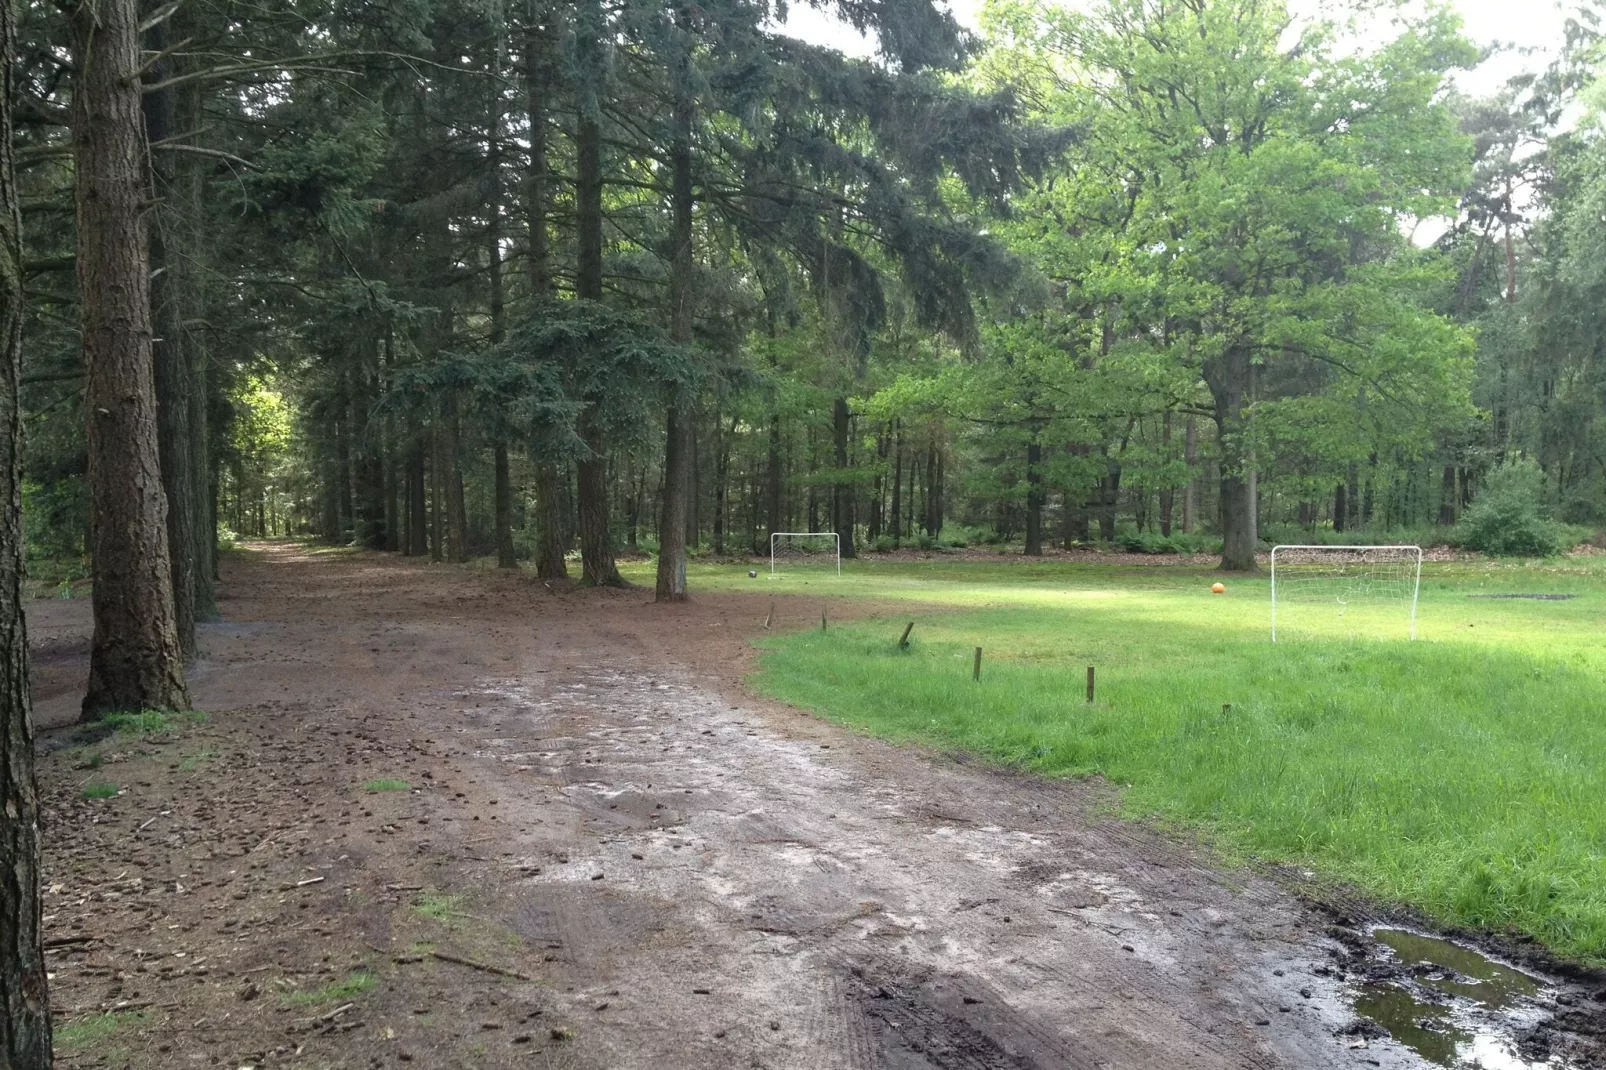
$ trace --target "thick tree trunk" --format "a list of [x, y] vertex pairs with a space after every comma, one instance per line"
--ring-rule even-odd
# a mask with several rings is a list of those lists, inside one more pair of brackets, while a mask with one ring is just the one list
[[517, 568], [517, 563], [512, 533], [512, 491], [509, 454], [506, 442], [498, 438], [493, 445], [494, 461], [494, 522], [498, 567], [506, 569]]
[[72, 101], [81, 333], [86, 371], [87, 450], [93, 537], [92, 564], [95, 625], [84, 717], [93, 718], [118, 710], [187, 708], [175, 618], [165, 496], [160, 464], [151, 341], [150, 295], [144, 214], [147, 190], [139, 73], [138, 10], [133, 0], [108, 0], [97, 5], [81, 4], [72, 11], [78, 76]]
[[[148, 244], [153, 325], [152, 353], [158, 417], [158, 450], [167, 505], [167, 533], [174, 606], [174, 623], [180, 649], [187, 659], [196, 652], [195, 572], [196, 566], [194, 461], [189, 422], [191, 381], [184, 347], [181, 296], [173, 261], [168, 254], [168, 232], [173, 221], [175, 188], [174, 153], [152, 152], [148, 164], [151, 183], [152, 221]], [[146, 145], [160, 143], [175, 134], [175, 88], [169, 86], [142, 94]], [[168, 28], [165, 20], [147, 32], [147, 48], [160, 55], [168, 46]], [[164, 60], [153, 65], [145, 74], [146, 81], [159, 84], [171, 75], [171, 62]]]
[[1041, 464], [1041, 444], [1034, 438], [1028, 445], [1027, 458], [1027, 481], [1026, 524], [1024, 553], [1028, 556], [1043, 556], [1042, 531], [1043, 496]]
[[730, 463], [730, 448], [739, 424], [738, 417], [732, 416], [729, 432], [725, 433], [716, 414], [716, 430], [720, 433], [715, 463], [714, 512], [712, 527], [713, 551], [722, 556], [726, 551], [727, 510], [728, 500], [728, 478]]
[[0, 1066], [13, 1070], [48, 1070], [52, 1064], [52, 1030], [47, 995], [47, 970], [42, 947], [39, 804], [34, 769], [34, 741], [28, 684], [24, 548], [21, 502], [23, 443], [19, 393], [23, 312], [20, 204], [14, 177], [12, 117], [12, 74], [16, 51], [16, 5], [6, 3], [0, 13], [0, 200], [0, 705], [0, 878]]
[[537, 508], [537, 541], [536, 571], [539, 578], [545, 580], [567, 579], [565, 556], [567, 545], [566, 535], [567, 485], [556, 465], [548, 461], [539, 460], [535, 463], [533, 474]]
[[[600, 106], [597, 96], [601, 89], [603, 39], [607, 29], [600, 0], [583, 0], [576, 12], [576, 49], [582, 82], [575, 140], [576, 161], [575, 210], [576, 258], [575, 293], [580, 300], [603, 300], [602, 268], [603, 228]], [[589, 453], [576, 464], [580, 540], [584, 582], [598, 586], [625, 586], [617, 569], [609, 526], [609, 505], [607, 491], [607, 447], [598, 409], [605, 399], [593, 396], [584, 399], [587, 407], [578, 418], [578, 434]]]
[[1335, 532], [1343, 532], [1347, 528], [1348, 506], [1347, 485], [1341, 482], [1336, 485], [1334, 494], [1333, 513], [1333, 528]]
[[1246, 447], [1248, 393], [1251, 370], [1249, 351], [1241, 347], [1232, 347], [1207, 364], [1205, 376], [1213, 395], [1221, 466], [1220, 489], [1221, 524], [1223, 540], [1222, 570], [1251, 571], [1256, 568], [1255, 555], [1258, 543], [1254, 497], [1249, 476], [1252, 462]]
[[626, 586], [617, 569], [608, 520], [607, 497], [607, 464], [601, 432], [592, 413], [588, 411], [581, 415], [579, 426], [580, 437], [590, 453], [576, 465], [579, 531], [583, 582], [593, 586]]
[[856, 557], [853, 499], [853, 487], [846, 477], [848, 472], [848, 450], [850, 434], [850, 413], [846, 398], [839, 396], [833, 400], [833, 439], [835, 474], [833, 484], [832, 513], [833, 525], [838, 536], [840, 556], [845, 559]]

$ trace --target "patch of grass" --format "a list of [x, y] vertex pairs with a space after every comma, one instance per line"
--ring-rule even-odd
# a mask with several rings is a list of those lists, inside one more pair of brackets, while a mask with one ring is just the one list
[[85, 784], [81, 789], [82, 797], [93, 800], [103, 800], [116, 796], [120, 790], [117, 784], [111, 783]]
[[76, 750], [70, 760], [71, 768], [83, 770], [94, 770], [100, 768], [104, 760], [104, 755], [98, 750], [85, 747]]
[[462, 897], [454, 894], [425, 894], [413, 902], [412, 907], [413, 914], [446, 924], [450, 924], [464, 916], [459, 909]]
[[210, 750], [202, 750], [186, 756], [181, 761], [178, 766], [178, 772], [195, 772], [212, 762], [217, 756], [217, 752]]
[[194, 724], [206, 721], [206, 713], [199, 711], [175, 711], [144, 710], [135, 712], [117, 712], [106, 715], [100, 724], [123, 735], [138, 736], [170, 733], [186, 723]]
[[404, 780], [392, 778], [380, 778], [364, 782], [363, 790], [376, 793], [385, 792], [394, 792], [410, 790], [410, 783]]
[[315, 989], [299, 990], [287, 993], [283, 998], [284, 1003], [294, 1006], [311, 1006], [344, 1002], [371, 990], [377, 985], [377, 979], [371, 972], [360, 970], [342, 979]]
[[[1405, 641], [1404, 610], [1327, 609], [1273, 646], [1268, 637], [1269, 591], [1265, 577], [1226, 577], [1227, 595], [1208, 593], [1218, 573], [1187, 567], [1111, 567], [1065, 562], [844, 563], [844, 580], [778, 580], [763, 589], [906, 602], [906, 613], [767, 637], [756, 683], [764, 692], [878, 736], [965, 750], [1047, 776], [1102, 775], [1119, 787], [1125, 815], [1201, 830], [1225, 853], [1295, 863], [1381, 898], [1413, 904], [1452, 924], [1531, 934], [1562, 954], [1606, 964], [1606, 728], [1606, 646], [1598, 638], [1606, 594], [1606, 566], [1599, 557], [1537, 562], [1457, 562], [1424, 570], [1417, 643]], [[728, 566], [710, 569], [704, 587], [741, 588], [752, 581]], [[1477, 599], [1470, 594], [1574, 593], [1568, 601]], [[1087, 665], [1098, 667], [1097, 703], [1082, 697]], [[917, 619], [912, 649], [899, 653], [896, 640], [910, 617]], [[970, 679], [974, 647], [984, 648], [981, 682]]]
[[55, 1027], [53, 1031], [54, 1042], [60, 1050], [75, 1050], [103, 1046], [125, 1028], [147, 1019], [146, 1013], [125, 1011], [90, 1015], [70, 1020]]

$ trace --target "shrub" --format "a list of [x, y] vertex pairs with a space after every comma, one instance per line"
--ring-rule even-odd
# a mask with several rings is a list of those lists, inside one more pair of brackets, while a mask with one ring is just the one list
[[1563, 531], [1549, 516], [1544, 504], [1544, 474], [1534, 462], [1524, 458], [1509, 462], [1491, 472], [1483, 489], [1454, 530], [1455, 541], [1461, 546], [1497, 556], [1549, 557], [1563, 550]]

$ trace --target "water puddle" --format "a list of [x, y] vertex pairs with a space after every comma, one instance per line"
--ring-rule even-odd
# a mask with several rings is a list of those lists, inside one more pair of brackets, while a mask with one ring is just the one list
[[1400, 929], [1378, 928], [1372, 935], [1389, 949], [1402, 969], [1393, 977], [1363, 984], [1355, 1003], [1356, 1012], [1383, 1027], [1399, 1042], [1433, 1063], [1456, 1070], [1564, 1070], [1572, 1064], [1551, 1058], [1532, 1059], [1522, 1054], [1515, 1039], [1518, 1032], [1537, 1023], [1544, 1014], [1540, 1002], [1550, 994], [1541, 980], [1452, 942]]

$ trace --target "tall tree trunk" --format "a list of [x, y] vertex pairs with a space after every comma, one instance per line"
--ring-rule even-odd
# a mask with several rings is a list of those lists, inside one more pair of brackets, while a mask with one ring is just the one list
[[[530, 153], [525, 197], [529, 236], [527, 263], [530, 293], [538, 300], [551, 297], [552, 282], [548, 260], [547, 195], [548, 182], [546, 93], [548, 81], [550, 38], [543, 20], [547, 13], [541, 0], [529, 0], [525, 42], [525, 70]], [[538, 578], [548, 581], [568, 578], [566, 565], [568, 492], [567, 484], [555, 462], [539, 453], [534, 457], [533, 488], [535, 493], [537, 534], [536, 571]]]
[[[1174, 488], [1168, 483], [1159, 491], [1160, 523], [1161, 536], [1167, 537], [1171, 536], [1172, 529], [1174, 498]], [[1171, 460], [1170, 446], [1172, 435], [1172, 414], [1168, 409], [1162, 416], [1162, 455], [1168, 464]]]
[[429, 432], [430, 451], [429, 464], [429, 503], [429, 555], [433, 564], [444, 560], [443, 518], [444, 514], [445, 479], [444, 434], [438, 418], [433, 423]]
[[1344, 482], [1339, 482], [1336, 486], [1334, 494], [1333, 515], [1333, 528], [1335, 532], [1342, 532], [1346, 530], [1348, 517], [1348, 502], [1347, 487]]
[[1445, 465], [1442, 470], [1441, 485], [1441, 498], [1437, 521], [1440, 526], [1448, 527], [1456, 524], [1457, 512], [1456, 483], [1456, 469], [1454, 465]]
[[719, 435], [715, 463], [714, 512], [712, 527], [713, 550], [718, 556], [726, 553], [726, 540], [728, 485], [731, 445], [739, 425], [738, 417], [732, 416], [728, 434], [720, 425], [717, 413], [715, 428]]
[[84, 717], [92, 719], [117, 710], [171, 709], [188, 707], [175, 619], [165, 497], [160, 466], [152, 352], [147, 240], [144, 222], [146, 191], [137, 7], [133, 0], [107, 0], [98, 4], [80, 3], [72, 12], [77, 68], [72, 120], [77, 214], [77, 265], [82, 343], [86, 372], [87, 449], [93, 537], [92, 556], [94, 627]]
[[771, 414], [767, 446], [765, 490], [766, 498], [766, 517], [769, 535], [784, 530], [783, 505], [783, 468], [781, 418], [778, 413]]
[[833, 441], [835, 470], [832, 491], [832, 519], [839, 541], [840, 556], [845, 559], [856, 557], [852, 485], [848, 479], [848, 450], [850, 435], [850, 413], [846, 398], [839, 396], [833, 399]]
[[[582, 300], [602, 301], [603, 189], [599, 92], [602, 88], [604, 37], [608, 31], [600, 0], [585, 0], [576, 7], [576, 49], [581, 82], [575, 141], [577, 175], [574, 201], [576, 244], [575, 295]], [[583, 399], [586, 406], [579, 417], [577, 431], [588, 453], [577, 463], [576, 488], [584, 582], [598, 586], [625, 586], [616, 564], [610, 531], [607, 485], [607, 446], [598, 408], [605, 402], [599, 395]]]
[[[692, 179], [692, 135], [695, 118], [690, 93], [690, 40], [679, 41], [671, 77], [674, 86], [669, 153], [671, 217], [669, 291], [671, 341], [687, 345], [692, 338], [692, 273], [694, 265], [693, 232], [694, 194]], [[665, 383], [667, 403], [663, 493], [658, 534], [660, 547], [656, 573], [655, 602], [681, 601], [686, 598], [688, 503], [694, 477], [691, 436], [691, 398], [683, 383]], [[686, 36], [685, 27], [677, 27], [676, 38]]]
[[1026, 524], [1024, 553], [1028, 556], [1043, 556], [1042, 534], [1043, 495], [1041, 466], [1042, 462], [1041, 445], [1034, 432], [1034, 436], [1027, 449], [1027, 481]]
[[406, 548], [405, 553], [410, 556], [423, 557], [429, 553], [425, 450], [422, 430], [415, 425], [412, 434], [412, 442], [408, 453], [405, 478], [407, 503]]
[[[196, 570], [195, 519], [196, 496], [192, 466], [193, 450], [189, 425], [191, 381], [183, 343], [183, 315], [173, 261], [168, 254], [168, 237], [175, 193], [174, 153], [157, 151], [150, 154], [149, 165], [153, 211], [148, 247], [151, 287], [150, 300], [155, 333], [152, 342], [158, 429], [158, 448], [163, 486], [167, 502], [167, 534], [174, 607], [174, 625], [181, 652], [187, 659], [196, 653], [195, 574]], [[175, 133], [175, 88], [167, 86], [142, 94], [146, 145], [162, 143]], [[146, 44], [153, 53], [164, 53], [168, 43], [168, 27], [165, 19], [148, 31]], [[166, 60], [153, 64], [144, 77], [150, 83], [161, 83], [171, 75], [171, 62]]]
[[464, 479], [462, 467], [463, 458], [461, 422], [455, 393], [448, 393], [445, 402], [445, 460], [448, 560], [457, 563], [464, 563], [470, 558], [467, 542], [467, 522]]
[[21, 502], [23, 443], [19, 393], [23, 313], [20, 203], [14, 177], [12, 114], [12, 75], [16, 53], [16, 5], [7, 2], [0, 11], [0, 528], [0, 760], [0, 858], [4, 859], [0, 882], [0, 1065], [14, 1070], [49, 1070], [52, 1064], [52, 1031], [47, 994], [47, 970], [42, 945], [39, 806], [34, 767], [34, 738], [28, 682], [24, 548]]
[[1251, 571], [1256, 568], [1255, 555], [1258, 542], [1254, 504], [1249, 472], [1252, 463], [1246, 446], [1248, 393], [1250, 378], [1250, 358], [1248, 349], [1233, 345], [1206, 365], [1206, 378], [1213, 395], [1221, 463], [1220, 500], [1223, 549], [1221, 569], [1231, 571]]
[[[503, 234], [502, 131], [502, 88], [499, 81], [491, 88], [487, 154], [487, 162], [492, 181], [492, 192], [488, 207], [487, 248], [489, 283], [490, 340], [493, 346], [499, 345], [505, 337], [506, 301], [502, 241]], [[512, 569], [517, 567], [512, 528], [512, 491], [509, 455], [505, 431], [498, 427], [493, 438], [493, 534], [499, 568]], [[499, 80], [504, 73], [505, 57], [502, 37], [498, 42], [495, 74]]]
[[536, 571], [539, 578], [545, 580], [566, 579], [566, 507], [567, 485], [555, 463], [538, 459], [534, 464], [533, 479], [537, 508], [537, 542]]
[[1198, 434], [1196, 416], [1188, 415], [1185, 426], [1184, 458], [1189, 470], [1189, 480], [1185, 487], [1183, 509], [1183, 532], [1189, 534], [1193, 533], [1197, 524], [1197, 496], [1198, 480], [1195, 471], [1198, 461]]
[[901, 526], [903, 461], [904, 451], [901, 424], [897, 429], [893, 457], [893, 476], [890, 509], [890, 527], [889, 534], [895, 545], [900, 541], [902, 530]]

